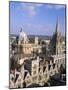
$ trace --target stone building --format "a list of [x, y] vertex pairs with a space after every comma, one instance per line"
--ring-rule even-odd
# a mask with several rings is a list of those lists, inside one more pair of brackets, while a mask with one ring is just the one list
[[[28, 39], [26, 34], [24, 32], [24, 36], [22, 32], [21, 33], [20, 35], [18, 44], [15, 44], [17, 52], [16, 54], [18, 58], [18, 62], [17, 62], [19, 66], [19, 71], [16, 70], [16, 69], [10, 73], [10, 88], [20, 88], [29, 87], [35, 84], [36, 85], [40, 86], [44, 86], [47, 82], [47, 85], [50, 85], [49, 81], [50, 77], [55, 76], [53, 75], [60, 74], [62, 77], [62, 73], [64, 75], [66, 74], [62, 72], [61, 68], [63, 67], [63, 69], [66, 69], [66, 53], [63, 52], [63, 50], [65, 51], [65, 46], [64, 49], [62, 48], [62, 40], [61, 33], [59, 32], [60, 30], [58, 21], [57, 20], [56, 26], [56, 30], [52, 38], [47, 42], [49, 46], [50, 43], [50, 47], [48, 47], [48, 51], [46, 55], [42, 53], [42, 50], [41, 50], [44, 45], [38, 44], [38, 39], [36, 36], [35, 41], [34, 43], [29, 43], [29, 39]], [[41, 54], [38, 53], [41, 52]]]
[[57, 20], [56, 24], [56, 28], [54, 29], [56, 29], [54, 34], [53, 35], [53, 36], [50, 42], [50, 51], [52, 55], [59, 54], [63, 53], [62, 52], [62, 40], [61, 36], [60, 29], [59, 21]]

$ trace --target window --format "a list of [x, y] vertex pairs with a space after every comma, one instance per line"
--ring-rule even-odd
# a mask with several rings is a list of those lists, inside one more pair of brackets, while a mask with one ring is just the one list
[[33, 67], [33, 69], [36, 69], [37, 67], [36, 63]]
[[30, 84], [31, 82], [30, 78], [28, 81], [27, 79], [27, 83]]
[[50, 64], [50, 61], [48, 61], [48, 64]]
[[52, 64], [54, 62], [52, 59]]
[[39, 68], [39, 73], [40, 71], [40, 66]]
[[52, 65], [48, 65], [48, 70], [50, 70], [51, 66]]
[[45, 71], [46, 67], [44, 65], [43, 69], [43, 73]]
[[36, 74], [36, 71], [33, 71], [33, 74]]
[[45, 74], [45, 78], [47, 78], [47, 74]]
[[33, 79], [34, 81], [37, 80], [37, 76], [34, 76]]
[[53, 64], [53, 70], [55, 68], [55, 64]]
[[42, 80], [42, 76], [39, 76], [39, 80]]

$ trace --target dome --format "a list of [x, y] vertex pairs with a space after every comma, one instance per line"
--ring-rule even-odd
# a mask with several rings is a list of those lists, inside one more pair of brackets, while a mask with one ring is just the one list
[[19, 35], [19, 40], [22, 41], [23, 40], [24, 44], [27, 40], [28, 42], [27, 34], [25, 32], [21, 31]]
[[22, 31], [22, 33], [21, 31], [19, 36], [21, 37], [19, 38], [26, 38], [27, 37], [26, 33]]

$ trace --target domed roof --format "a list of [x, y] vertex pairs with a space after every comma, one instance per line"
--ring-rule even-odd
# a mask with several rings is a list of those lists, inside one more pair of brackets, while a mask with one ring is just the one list
[[27, 37], [27, 34], [25, 32], [21, 31], [20, 33], [20, 37], [24, 37], [23, 38]]
[[19, 40], [24, 40], [24, 42], [27, 41], [28, 37], [27, 39], [27, 35], [23, 30], [22, 32], [22, 28], [19, 35]]

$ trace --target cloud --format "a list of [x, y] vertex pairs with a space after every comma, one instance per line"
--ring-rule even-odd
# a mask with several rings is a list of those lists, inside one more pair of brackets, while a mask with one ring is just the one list
[[65, 8], [65, 5], [46, 5], [47, 8], [54, 9], [58, 10], [59, 9]]
[[60, 9], [65, 8], [65, 5], [56, 5], [52, 4], [54, 5], [49, 4], [51, 5], [47, 4], [35, 3], [21, 3], [22, 8], [26, 13], [27, 14], [30, 16], [35, 16], [38, 10], [39, 8], [40, 10], [40, 6], [41, 8], [44, 4], [46, 8], [59, 10]]
[[22, 4], [23, 9], [25, 10], [28, 15], [33, 16], [36, 14], [36, 11], [34, 6], [27, 4]]
[[21, 4], [24, 11], [26, 11], [26, 13], [30, 16], [32, 16], [36, 15], [37, 9], [43, 5], [44, 4], [40, 4], [30, 3], [23, 3]]

